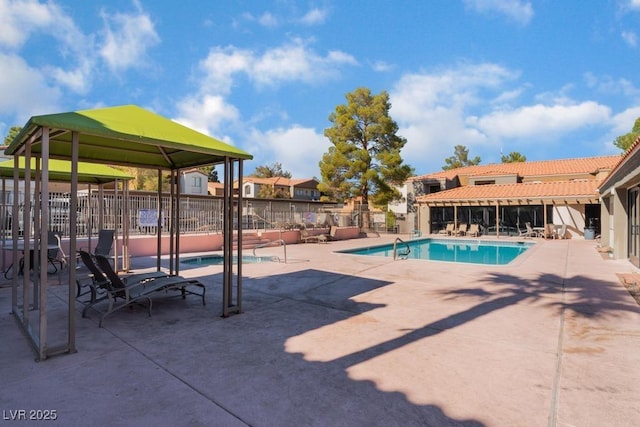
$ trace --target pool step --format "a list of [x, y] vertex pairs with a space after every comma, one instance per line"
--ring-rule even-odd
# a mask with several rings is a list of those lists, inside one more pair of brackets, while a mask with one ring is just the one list
[[[242, 237], [242, 249], [252, 249], [258, 245], [269, 242], [269, 239], [263, 239], [255, 233], [244, 233]], [[233, 245], [233, 249], [238, 249], [237, 240], [237, 236], [238, 235], [234, 234]]]

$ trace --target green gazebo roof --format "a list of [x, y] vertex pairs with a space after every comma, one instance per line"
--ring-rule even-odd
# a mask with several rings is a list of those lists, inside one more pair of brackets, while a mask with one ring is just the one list
[[23, 128], [6, 149], [5, 153], [11, 155], [22, 155], [22, 149], [28, 140], [33, 139], [32, 154], [39, 155], [42, 151], [42, 128], [46, 127], [50, 129], [50, 158], [71, 159], [72, 132], [79, 133], [79, 160], [83, 161], [155, 169], [179, 169], [225, 162], [225, 158], [248, 160], [253, 159], [249, 153], [134, 105], [113, 107], [31, 117]]
[[[102, 184], [112, 182], [116, 180], [131, 180], [133, 177], [118, 169], [105, 165], [80, 162], [78, 165], [78, 182], [86, 184]], [[71, 182], [71, 161], [49, 159], [49, 181]], [[9, 178], [13, 178], [14, 164], [14, 159], [4, 161], [0, 162], [0, 177]], [[25, 157], [19, 157], [20, 178], [24, 179]], [[31, 158], [31, 176], [35, 179], [35, 159]]]

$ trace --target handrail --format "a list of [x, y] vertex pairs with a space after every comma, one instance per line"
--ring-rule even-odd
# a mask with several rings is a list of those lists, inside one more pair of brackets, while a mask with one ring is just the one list
[[[268, 242], [256, 245], [253, 249], [253, 256], [256, 257], [256, 249], [271, 246], [275, 243], [279, 243], [283, 248], [284, 254], [284, 262], [286, 265], [287, 261], [286, 247], [286, 243], [283, 239], [279, 239], [279, 240], [270, 241]], [[280, 258], [277, 259], [280, 260]]]
[[404, 241], [400, 238], [399, 237], [395, 239], [393, 249], [393, 257], [394, 261], [398, 259], [397, 257], [398, 253], [397, 250], [397, 246], [398, 242], [399, 242], [403, 243], [406, 247], [407, 251], [406, 253], [401, 253], [400, 255], [405, 257], [408, 256], [411, 251], [410, 246]]

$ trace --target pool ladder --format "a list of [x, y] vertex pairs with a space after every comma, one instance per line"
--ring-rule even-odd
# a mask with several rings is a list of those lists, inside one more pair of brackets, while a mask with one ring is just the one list
[[[410, 246], [404, 241], [400, 238], [396, 238], [394, 242], [393, 251], [393, 257], [394, 261], [400, 259], [402, 260], [407, 259], [411, 251]], [[402, 243], [405, 247], [406, 252], [402, 250], [398, 250], [398, 243]]]
[[[283, 247], [284, 257], [284, 263], [287, 264], [286, 242], [284, 240], [280, 239], [278, 240], [271, 241], [264, 243], [260, 244], [254, 247], [253, 250], [253, 256], [256, 257], [256, 249], [272, 246], [277, 243], [278, 244]], [[274, 257], [278, 259], [278, 262], [282, 262], [281, 261], [279, 257]]]

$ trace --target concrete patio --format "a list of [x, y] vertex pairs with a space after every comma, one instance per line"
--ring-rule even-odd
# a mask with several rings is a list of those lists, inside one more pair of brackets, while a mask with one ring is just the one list
[[[244, 264], [244, 314], [221, 319], [221, 266], [181, 267], [182, 275], [200, 278], [207, 286], [207, 305], [203, 307], [198, 298], [154, 298], [153, 317], [147, 317], [144, 306], [121, 310], [106, 318], [103, 328], [97, 328], [98, 313], [93, 311], [84, 319], [78, 315], [77, 352], [34, 363], [34, 355], [10, 314], [11, 288], [0, 288], [0, 397], [1, 423], [25, 425], [23, 421], [11, 421], [18, 410], [54, 410], [59, 425], [286, 426], [432, 426], [455, 425], [486, 426], [640, 426], [640, 308], [615, 275], [638, 271], [625, 260], [604, 260], [596, 250], [596, 242], [579, 239], [542, 241], [508, 266], [496, 267], [335, 254], [335, 250], [393, 241], [385, 237], [287, 246], [288, 263]], [[64, 312], [67, 286], [50, 286], [49, 315], [58, 307]], [[135, 258], [131, 265], [141, 269], [154, 265], [153, 258]], [[263, 248], [258, 255], [282, 255], [282, 248]]]

